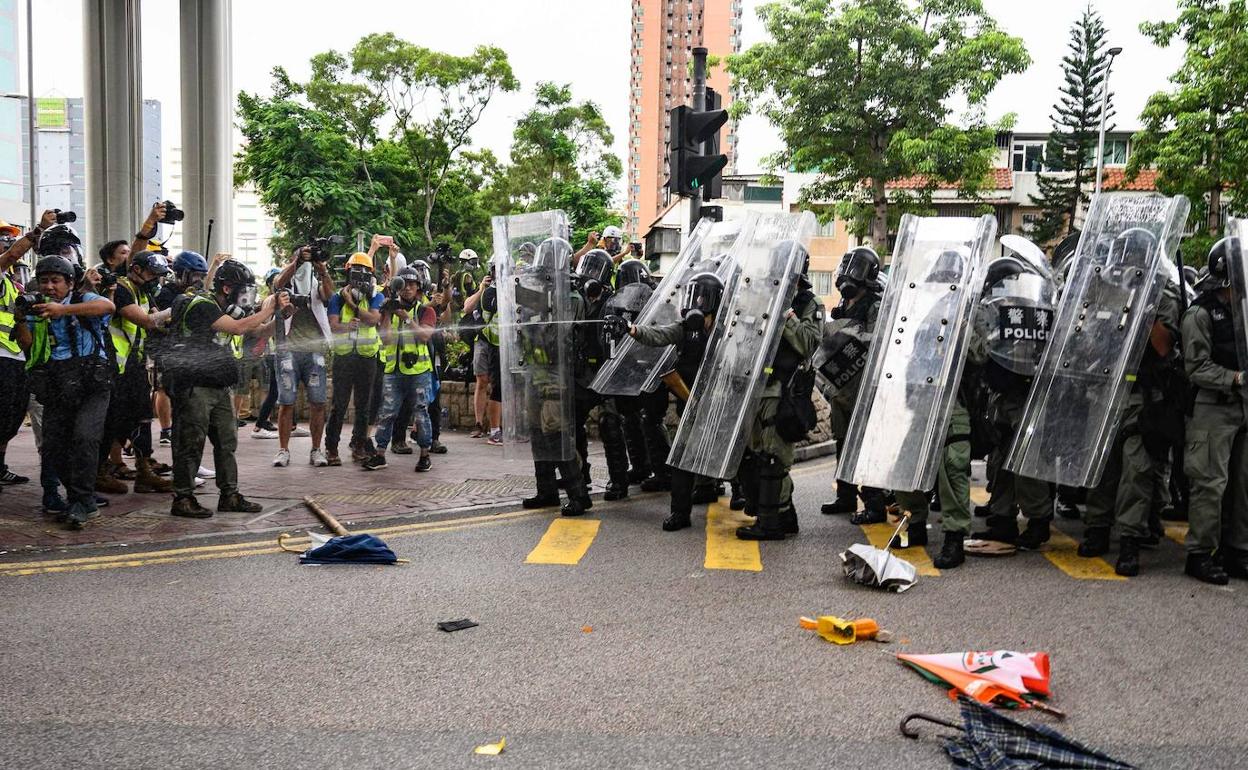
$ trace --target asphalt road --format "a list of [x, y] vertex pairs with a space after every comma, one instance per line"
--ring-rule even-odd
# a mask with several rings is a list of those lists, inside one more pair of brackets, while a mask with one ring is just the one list
[[[212, 559], [185, 552], [156, 563], [102, 570], [83, 553], [73, 572], [0, 576], [4, 658], [0, 694], [0, 766], [14, 768], [337, 767], [947, 767], [934, 727], [917, 743], [899, 736], [897, 721], [913, 710], [956, 718], [944, 691], [895, 662], [891, 653], [1007, 649], [1051, 654], [1053, 702], [1071, 715], [1057, 729], [1143, 767], [1242, 768], [1246, 751], [1248, 583], [1209, 587], [1181, 576], [1181, 548], [1170, 540], [1144, 557], [1143, 575], [1127, 581], [1072, 577], [1040, 553], [971, 562], [895, 596], [846, 583], [835, 554], [865, 536], [843, 518], [820, 517], [816, 505], [831, 485], [831, 465], [801, 467], [796, 482], [804, 532], [794, 541], [761, 544], [761, 571], [705, 568], [709, 538], [700, 514], [693, 529], [669, 535], [658, 530], [667, 500], [654, 495], [594, 507], [590, 519], [602, 521], [578, 564], [525, 563], [557, 517], [551, 512], [429, 525], [386, 537], [409, 564], [396, 567], [300, 567], [290, 555], [221, 550]], [[830, 645], [796, 625], [803, 613], [872, 617], [898, 636], [895, 644]], [[436, 631], [435, 622], [467, 617], [481, 626], [452, 634]], [[474, 756], [472, 748], [506, 738], [501, 757]], [[1023, 718], [1053, 724], [1051, 718], [1029, 712]]]

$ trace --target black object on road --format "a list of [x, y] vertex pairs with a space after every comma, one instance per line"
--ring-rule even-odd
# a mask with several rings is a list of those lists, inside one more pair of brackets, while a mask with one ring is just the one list
[[445, 621], [437, 623], [439, 630], [446, 632], [452, 632], [474, 627], [480, 625], [466, 618], [461, 620]]

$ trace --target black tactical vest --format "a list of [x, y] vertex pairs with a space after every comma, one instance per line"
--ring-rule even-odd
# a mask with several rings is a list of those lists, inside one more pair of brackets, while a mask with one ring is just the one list
[[1238, 358], [1232, 310], [1218, 299], [1215, 292], [1210, 291], [1201, 294], [1193, 304], [1203, 308], [1209, 313], [1212, 321], [1212, 348], [1211, 359], [1216, 364], [1232, 371], [1241, 371], [1244, 367]]

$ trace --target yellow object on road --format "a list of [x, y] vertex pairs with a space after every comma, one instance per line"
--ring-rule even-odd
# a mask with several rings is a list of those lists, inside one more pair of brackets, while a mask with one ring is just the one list
[[860, 640], [874, 640], [880, 632], [879, 626], [875, 620], [865, 618], [850, 620], [832, 616], [821, 616], [816, 619], [805, 617], [799, 618], [799, 623], [803, 629], [816, 631], [821, 637], [830, 642], [841, 645], [848, 645]]
[[506, 743], [505, 738], [501, 738], [497, 743], [481, 745], [474, 748], [474, 754], [483, 755], [490, 755], [495, 756], [500, 754], [504, 751]]

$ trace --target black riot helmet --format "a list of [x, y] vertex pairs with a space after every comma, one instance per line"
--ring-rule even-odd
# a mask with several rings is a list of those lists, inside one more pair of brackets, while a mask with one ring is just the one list
[[82, 243], [75, 230], [67, 224], [57, 224], [50, 227], [41, 235], [37, 248], [37, 255], [42, 256], [49, 256], [54, 255], [68, 257], [81, 264], [82, 252]]
[[1238, 238], [1226, 237], [1216, 242], [1211, 248], [1208, 255], [1207, 274], [1200, 287], [1203, 290], [1226, 288], [1231, 285], [1228, 264], [1228, 256], [1231, 248], [1239, 248]]
[[723, 281], [715, 273], [706, 272], [697, 274], [690, 278], [684, 289], [681, 306], [681, 313], [685, 322], [685, 326], [691, 330], [697, 330], [703, 327], [705, 317], [714, 315], [718, 311], [724, 289]]
[[[131, 272], [141, 269], [151, 272], [154, 276], [151, 280], [144, 282], [142, 288], [150, 294], [156, 291], [164, 277], [170, 273], [169, 261], [158, 251], [142, 251], [132, 256], [130, 267]], [[137, 282], [137, 271], [134, 276]]]
[[880, 259], [874, 250], [865, 246], [861, 246], [844, 253], [835, 280], [835, 286], [844, 297], [851, 299], [860, 293], [862, 289], [870, 287], [878, 291], [880, 287], [878, 281], [880, 269]]
[[583, 255], [576, 267], [576, 274], [580, 278], [583, 289], [587, 295], [596, 297], [605, 289], [610, 287], [615, 270], [613, 261], [610, 255], [603, 249], [593, 249]]
[[790, 239], [786, 239], [778, 242], [772, 249], [772, 259], [784, 259], [795, 250], [800, 261], [800, 273], [799, 286], [803, 289], [809, 289], [811, 285], [808, 278], [810, 259], [808, 250], [797, 241]]
[[625, 259], [619, 266], [616, 275], [616, 287], [618, 291], [628, 285], [638, 283], [652, 285], [652, 278], [644, 262], [635, 258]]
[[551, 237], [543, 241], [534, 251], [531, 264], [534, 269], [557, 271], [565, 271], [569, 269], [572, 250], [568, 242], [560, 238]]
[[966, 256], [957, 249], [949, 248], [944, 250], [938, 255], [925, 279], [928, 283], [944, 283], [957, 284], [961, 282], [965, 270]]
[[232, 259], [226, 259], [217, 269], [213, 278], [213, 292], [223, 292], [226, 285], [232, 287], [226, 298], [233, 300], [240, 294], [242, 290], [255, 285], [255, 277], [252, 271], [240, 261]]
[[1029, 271], [1018, 258], [1011, 256], [1002, 256], [991, 261], [987, 267], [984, 285], [986, 289], [997, 285], [1007, 279]]

